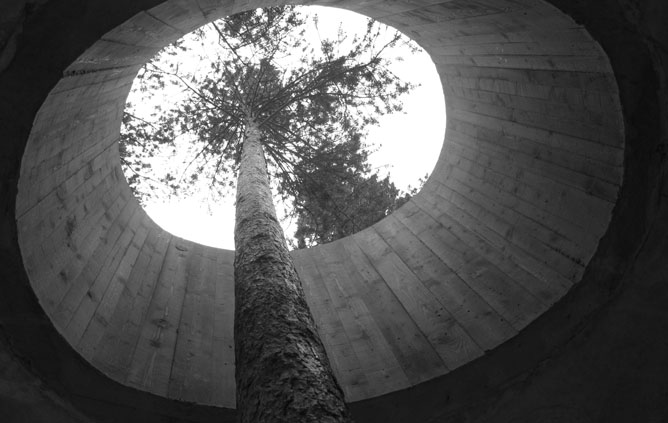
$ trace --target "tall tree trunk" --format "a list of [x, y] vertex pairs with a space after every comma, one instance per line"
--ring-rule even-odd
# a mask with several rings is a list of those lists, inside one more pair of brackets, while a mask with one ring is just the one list
[[266, 163], [260, 142], [260, 131], [255, 122], [250, 122], [246, 131], [237, 185], [235, 240], [235, 322], [234, 329], [236, 364], [237, 408], [240, 423], [255, 423], [350, 422], [342, 391], [335, 380], [304, 296], [301, 284], [287, 249], [283, 232], [277, 220], [269, 185]]

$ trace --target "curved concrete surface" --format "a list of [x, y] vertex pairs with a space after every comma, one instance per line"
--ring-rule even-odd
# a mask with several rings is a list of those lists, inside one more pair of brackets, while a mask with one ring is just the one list
[[[334, 366], [359, 421], [553, 421], [623, 421], [628, 416], [665, 417], [666, 409], [655, 400], [666, 384], [652, 375], [667, 347], [651, 343], [665, 326], [666, 315], [658, 305], [667, 292], [660, 284], [666, 248], [662, 234], [666, 221], [660, 186], [665, 125], [665, 102], [663, 5], [650, 1], [634, 8], [557, 2], [574, 20], [540, 1], [473, 2], [363, 3], [360, 11], [401, 28], [424, 45], [436, 62], [443, 82], [449, 121], [441, 159], [424, 190], [409, 205], [377, 225], [343, 241], [297, 253], [296, 260]], [[119, 169], [115, 146], [122, 104], [137, 66], [161, 44], [219, 13], [232, 11], [214, 2], [173, 2], [153, 8], [155, 1], [83, 6], [49, 2], [27, 15], [16, 53], [0, 79], [6, 159], [4, 271], [9, 297], [2, 299], [3, 350], [19, 376], [3, 371], [4, 386], [24, 386], [24, 396], [1, 396], [15, 414], [43, 418], [21, 403], [48, 403], [66, 416], [78, 409], [98, 420], [199, 421], [232, 419], [225, 410], [183, 404], [163, 397], [229, 406], [231, 364], [219, 350], [230, 342], [229, 254], [174, 238], [155, 227], [131, 197]], [[614, 79], [604, 54], [575, 21], [585, 25], [610, 56]], [[615, 80], [619, 86], [625, 130], [622, 134]], [[79, 358], [78, 353], [121, 384], [113, 382]], [[40, 311], [23, 268], [49, 318]], [[17, 163], [25, 150], [16, 197]], [[75, 351], [55, 333], [54, 327], [75, 347]], [[153, 397], [122, 384], [159, 394]], [[577, 281], [566, 297], [550, 308]]]
[[[507, 340], [549, 307], [579, 280], [608, 223], [622, 174], [623, 136], [617, 90], [607, 59], [583, 28], [549, 5], [536, 1], [457, 4], [449, 2], [420, 6], [397, 2], [388, 7], [338, 3], [402, 29], [428, 50], [442, 78], [449, 119], [441, 158], [422, 192], [405, 207], [372, 228], [328, 246], [294, 253], [307, 295], [336, 374], [350, 402], [365, 399], [426, 381], [460, 366]], [[122, 109], [136, 69], [164, 45], [212, 18], [242, 10], [231, 4], [208, 9], [195, 2], [168, 2], [139, 14], [106, 34], [70, 66], [38, 112], [24, 156], [17, 200], [19, 238], [26, 268], [38, 298], [58, 329], [82, 355], [115, 380], [162, 396], [234, 408], [233, 287], [232, 253], [177, 239], [157, 227], [133, 199], [119, 168], [117, 141]]]

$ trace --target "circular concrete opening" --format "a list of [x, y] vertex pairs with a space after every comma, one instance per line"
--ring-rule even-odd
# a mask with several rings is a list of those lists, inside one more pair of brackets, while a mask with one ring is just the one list
[[[447, 130], [438, 164], [422, 191], [406, 206], [369, 229], [331, 244], [293, 254], [331, 362], [349, 402], [403, 389], [444, 374], [480, 356], [516, 334], [560, 298], [579, 279], [607, 228], [622, 177], [623, 131], [616, 85], [606, 56], [584, 29], [553, 7], [536, 0], [453, 1], [419, 5], [409, 1], [341, 2], [337, 4], [396, 27], [424, 46], [438, 67], [447, 104]], [[121, 383], [167, 397], [234, 408], [232, 253], [184, 241], [162, 230], [149, 219], [132, 196], [120, 168], [117, 145], [123, 103], [138, 68], [160, 48], [207, 21], [242, 10], [236, 6], [172, 0], [141, 13], [105, 35], [68, 68], [39, 111], [23, 158], [16, 209], [21, 250], [35, 292], [57, 329], [91, 364]], [[264, 6], [264, 2], [252, 2], [244, 8]]]
[[[163, 49], [147, 64], [142, 67], [134, 81], [125, 105], [120, 145], [122, 168], [130, 186], [149, 216], [162, 228], [173, 234], [198, 243], [224, 249], [234, 249], [235, 180], [230, 160], [219, 161], [207, 148], [218, 143], [213, 140], [205, 141], [207, 132], [201, 135], [184, 120], [184, 114], [173, 112], [188, 103], [196, 110], [206, 109], [199, 99], [205, 98], [204, 81], [219, 81], [215, 84], [222, 89], [225, 73], [215, 65], [230, 60], [230, 49], [219, 40], [219, 34], [212, 25], [205, 25]], [[365, 179], [376, 173], [381, 180], [389, 175], [391, 182], [399, 191], [397, 199], [421, 184], [438, 159], [445, 129], [445, 106], [439, 77], [430, 56], [405, 36], [395, 44], [382, 51], [388, 70], [402, 81], [414, 85], [413, 89], [398, 98], [403, 110], [378, 115], [379, 125], [368, 125], [363, 141], [370, 168]], [[368, 18], [360, 14], [342, 9], [319, 6], [298, 6], [293, 10], [305, 20], [301, 28], [306, 32], [300, 36], [304, 48], [313, 48], [313, 57], [321, 55], [321, 39], [336, 39], [341, 28], [346, 30], [346, 40], [339, 41], [342, 49], [349, 50], [353, 36], [361, 38], [367, 28]], [[269, 167], [274, 183], [274, 200], [280, 221], [291, 249], [298, 247], [294, 236], [298, 222], [292, 197], [279, 195], [282, 178], [277, 174], [276, 157], [268, 156]], [[392, 198], [383, 202], [375, 209], [365, 209], [375, 220], [354, 209], [363, 197], [352, 196], [333, 205], [337, 216], [355, 214], [355, 219], [370, 223], [356, 226], [359, 231], [381, 219]], [[301, 48], [292, 48], [283, 52], [277, 64], [294, 68], [300, 64]], [[379, 37], [376, 49], [396, 31], [376, 22]], [[200, 115], [200, 127], [212, 126], [210, 111]], [[357, 108], [353, 115], [376, 115], [367, 108]], [[214, 121], [219, 122], [225, 117], [216, 113]], [[252, 55], [250, 51], [242, 51], [243, 55]], [[216, 27], [225, 27], [220, 20]], [[224, 140], [217, 133], [216, 140]]]

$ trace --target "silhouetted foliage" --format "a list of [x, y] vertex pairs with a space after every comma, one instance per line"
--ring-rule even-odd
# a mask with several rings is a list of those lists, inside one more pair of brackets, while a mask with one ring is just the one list
[[[206, 184], [210, 190], [223, 194], [235, 183], [245, 128], [252, 121], [258, 124], [272, 182], [283, 200], [294, 204], [292, 215], [296, 217], [303, 243], [325, 242], [372, 224], [395, 208], [399, 192], [389, 180], [372, 174], [367, 163], [369, 152], [363, 142], [367, 127], [376, 123], [382, 114], [401, 110], [400, 96], [412, 88], [411, 84], [401, 81], [388, 68], [389, 61], [397, 58], [385, 57], [392, 47], [406, 42], [397, 31], [387, 34], [384, 28], [370, 20], [363, 35], [349, 37], [340, 29], [335, 40], [322, 38], [315, 48], [305, 41], [306, 19], [293, 7], [276, 7], [245, 12], [214, 22], [199, 30], [187, 41], [182, 40], [169, 47], [140, 71], [140, 90], [145, 91], [171, 87], [183, 98], [176, 106], [165, 109], [157, 104], [151, 119], [138, 118], [131, 110], [124, 113], [121, 149], [122, 161], [133, 174], [127, 178], [139, 199], [145, 199], [159, 190], [175, 195], [189, 195], [197, 184]], [[149, 161], [166, 148], [177, 148], [175, 141], [180, 137], [188, 137], [191, 156], [181, 173], [155, 174]], [[169, 58], [187, 51], [189, 44], [200, 42], [213, 34], [217, 39], [217, 49], [207, 49], [207, 72], [198, 72]]]
[[381, 178], [376, 174], [366, 175], [347, 171], [345, 176], [336, 178], [337, 184], [326, 183], [331, 180], [326, 168], [317, 168], [310, 175], [311, 183], [307, 183], [302, 189], [304, 194], [295, 199], [295, 212], [297, 216], [297, 229], [295, 233], [298, 248], [303, 248], [332, 241], [355, 233], [372, 225], [403, 205], [419, 190], [426, 179], [421, 179], [418, 188], [409, 188], [408, 192], [402, 192], [391, 182], [389, 177]]

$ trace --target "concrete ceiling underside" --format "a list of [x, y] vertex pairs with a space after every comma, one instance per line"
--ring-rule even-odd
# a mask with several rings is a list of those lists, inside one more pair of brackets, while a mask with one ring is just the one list
[[[312, 2], [351, 9], [398, 28], [422, 45], [432, 57], [442, 81], [448, 120], [441, 156], [423, 190], [404, 207], [372, 227], [340, 241], [294, 253], [295, 262], [335, 372], [359, 421], [433, 421], [447, 415], [485, 416], [492, 405], [470, 410], [493, 396], [495, 408], [509, 400], [504, 385], [534, 398], [543, 407], [526, 413], [552, 413], [550, 401], [539, 402], [550, 383], [525, 384], [529, 374], [550, 375], [544, 363], [556, 360], [565, 373], [590, 379], [597, 366], [578, 369], [567, 358], [575, 338], [621, 298], [638, 299], [632, 288], [634, 260], [654, 260], [653, 267], [664, 266], [653, 251], [666, 248], [659, 240], [646, 240], [665, 224], [660, 197], [662, 121], [657, 61], [662, 50], [649, 48], [651, 36], [615, 28], [631, 16], [616, 5], [593, 21], [594, 10], [565, 0], [555, 6], [539, 0]], [[137, 69], [167, 43], [213, 19], [270, 3], [178, 0], [84, 5], [39, 4], [22, 29], [25, 41], [0, 79], [5, 125], [13, 141], [5, 146], [9, 185], [5, 195], [8, 227], [7, 259], [18, 300], [6, 302], [3, 320], [10, 344], [35, 364], [37, 373], [75, 408], [95, 416], [96, 401], [148, 418], [160, 407], [169, 418], [232, 419], [234, 412], [233, 296], [232, 252], [203, 246], [171, 235], [152, 222], [133, 197], [121, 172], [117, 144], [124, 102]], [[582, 410], [558, 407], [555, 415], [577, 422]], [[48, 334], [39, 342], [28, 342], [29, 332]], [[46, 344], [58, 353], [50, 365]], [[508, 417], [523, 407], [517, 399]], [[603, 385], [604, 369], [594, 379]], [[29, 330], [22, 334], [21, 315]]]

